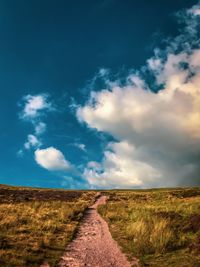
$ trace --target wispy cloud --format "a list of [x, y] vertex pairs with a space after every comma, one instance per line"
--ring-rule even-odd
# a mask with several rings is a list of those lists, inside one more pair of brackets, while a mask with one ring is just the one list
[[48, 95], [46, 94], [41, 94], [39, 95], [27, 95], [23, 97], [24, 107], [21, 113], [20, 114], [21, 118], [30, 120], [36, 118], [41, 115], [43, 111], [48, 111], [53, 109], [52, 105], [48, 100]]
[[24, 153], [23, 149], [19, 149], [17, 152], [17, 156], [20, 158], [23, 157]]
[[35, 148], [37, 148], [41, 146], [42, 144], [35, 135], [29, 134], [27, 138], [27, 140], [24, 145], [24, 148], [28, 150], [32, 147]]
[[36, 135], [40, 135], [44, 133], [46, 130], [46, 124], [43, 122], [38, 122], [35, 126], [35, 133]]
[[85, 144], [81, 143], [74, 143], [74, 146], [78, 148], [83, 151], [86, 151], [86, 147]]
[[28, 134], [27, 139], [27, 140], [24, 144], [24, 148], [27, 150], [34, 148], [34, 149], [40, 147], [42, 144], [41, 136], [46, 130], [46, 125], [42, 120], [45, 115], [49, 112], [51, 111], [55, 111], [55, 107], [54, 109], [52, 102], [49, 99], [49, 95], [44, 93], [42, 94], [34, 95], [30, 95], [30, 94], [23, 97], [21, 102], [19, 106], [23, 108], [19, 115], [20, 119], [21, 119], [32, 124], [34, 128], [34, 133], [32, 134]]
[[[141, 70], [126, 77], [126, 84], [122, 85], [118, 82], [112, 83], [106, 82], [108, 88], [97, 92], [93, 90], [89, 99], [85, 106], [77, 108], [77, 118], [81, 121], [87, 123], [88, 127], [93, 128], [100, 132], [105, 132], [113, 136], [118, 141], [106, 147], [103, 160], [99, 163], [101, 168], [86, 167], [84, 174], [91, 186], [102, 187], [129, 187], [138, 186], [142, 187], [157, 186], [192, 185], [197, 183], [200, 171], [199, 159], [200, 161], [200, 91], [199, 86], [200, 80], [199, 17], [200, 4], [178, 14], [180, 22], [185, 24], [179, 35], [175, 39], [170, 39], [165, 51], [156, 48], [154, 56], [147, 60], [147, 64]], [[146, 77], [150, 73], [154, 79], [151, 83], [147, 82]], [[155, 94], [155, 88], [163, 88]]]

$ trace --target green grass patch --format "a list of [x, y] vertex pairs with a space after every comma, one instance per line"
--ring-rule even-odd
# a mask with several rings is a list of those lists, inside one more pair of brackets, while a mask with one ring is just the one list
[[35, 189], [8, 187], [2, 186], [0, 189], [0, 266], [5, 267], [9, 267], [38, 266], [46, 260], [51, 266], [56, 266], [67, 245], [72, 239], [74, 234], [86, 208], [94, 202], [95, 196], [96, 193], [91, 191], [75, 191]]
[[121, 191], [119, 190], [108, 191], [104, 192], [110, 197], [108, 203], [104, 206], [99, 207], [99, 211], [109, 224], [110, 230], [114, 238], [120, 245], [124, 251], [130, 258], [134, 256], [138, 257], [142, 266], [162, 267], [166, 266], [181, 267], [196, 267], [200, 266], [200, 188], [186, 188], [184, 189], [179, 188], [175, 189], [135, 190], [130, 191], [126, 190]]

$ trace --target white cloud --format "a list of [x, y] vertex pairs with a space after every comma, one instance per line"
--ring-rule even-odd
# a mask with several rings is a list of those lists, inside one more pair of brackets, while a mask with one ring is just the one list
[[59, 150], [53, 147], [49, 147], [45, 149], [37, 149], [35, 152], [35, 159], [38, 164], [42, 167], [48, 170], [53, 171], [66, 171], [70, 169], [72, 167], [69, 161], [66, 160], [62, 152]]
[[86, 147], [85, 144], [79, 143], [78, 143], [73, 144], [81, 150], [84, 151], [86, 151]]
[[23, 157], [24, 153], [22, 149], [21, 149], [17, 151], [17, 155], [19, 158]]
[[100, 163], [93, 161], [91, 161], [87, 163], [87, 168], [92, 169], [98, 170], [102, 170], [101, 164], [98, 164]]
[[196, 5], [195, 5], [191, 8], [188, 10], [188, 14], [192, 14], [192, 15], [196, 16], [200, 15], [200, 5], [198, 4]]
[[199, 8], [194, 10], [193, 9], [193, 14], [196, 15], [200, 15], [200, 9]]
[[35, 133], [36, 135], [40, 135], [44, 133], [46, 130], [46, 124], [44, 122], [40, 122], [36, 124], [35, 127]]
[[20, 118], [21, 119], [29, 122], [33, 125], [34, 129], [34, 134], [29, 134], [27, 137], [28, 140], [25, 142], [24, 147], [25, 149], [29, 150], [31, 147], [36, 148], [40, 147], [42, 144], [41, 140], [41, 136], [46, 130], [46, 123], [44, 123], [41, 119], [43, 115], [47, 112], [55, 110], [52, 104], [49, 100], [49, 98], [48, 94], [39, 94], [37, 95], [27, 95], [23, 97], [23, 109], [19, 116]]
[[95, 162], [89, 162], [86, 169], [85, 167], [84, 175], [87, 179], [89, 183], [92, 187], [109, 188], [118, 188], [122, 187], [127, 188], [142, 186], [145, 186], [144, 182], [150, 183], [155, 180], [155, 176], [159, 183], [159, 179], [160, 175], [159, 172], [149, 165], [137, 159], [137, 149], [131, 145], [127, 142], [123, 141], [118, 143], [109, 143], [105, 152], [103, 161], [101, 165]]
[[39, 94], [41, 95], [28, 95], [23, 98], [25, 102], [25, 105], [22, 114], [21, 113], [22, 118], [28, 119], [32, 119], [38, 117], [40, 114], [41, 116], [41, 111], [47, 110], [51, 110], [52, 108], [52, 106], [50, 102], [48, 102], [48, 95], [44, 94]]
[[[118, 142], [111, 144], [111, 151], [106, 148], [103, 159], [101, 163], [101, 171], [87, 167], [84, 174], [88, 179], [91, 185], [103, 187], [126, 187], [139, 186], [143, 187], [156, 186], [168, 186], [182, 184], [197, 184], [200, 168], [199, 164], [200, 144], [200, 49], [196, 48], [197, 38], [194, 34], [198, 25], [195, 16], [189, 17], [185, 16], [186, 22], [186, 29], [184, 29], [182, 34], [173, 40], [171, 46], [167, 47], [165, 52], [156, 50], [155, 56], [148, 60], [146, 69], [154, 75], [156, 83], [149, 86], [146, 82], [138, 73], [129, 75], [127, 84], [123, 86], [110, 84], [109, 88], [96, 92], [92, 92], [88, 102], [85, 106], [77, 108], [77, 116], [80, 121], [86, 122], [88, 126], [97, 130], [105, 132], [113, 136]], [[151, 86], [157, 86], [162, 85], [164, 89], [154, 94]], [[187, 45], [182, 45], [183, 40], [188, 40]]]
[[74, 190], [81, 189], [88, 189], [88, 186], [87, 181], [80, 179], [80, 176], [79, 178], [72, 176], [74, 177], [67, 175], [63, 175], [65, 176], [62, 176], [61, 186], [66, 188], [69, 189], [76, 189]]
[[42, 144], [35, 135], [29, 134], [27, 138], [28, 139], [26, 143], [25, 141], [24, 148], [28, 150], [32, 147], [35, 148], [36, 148], [40, 147]]

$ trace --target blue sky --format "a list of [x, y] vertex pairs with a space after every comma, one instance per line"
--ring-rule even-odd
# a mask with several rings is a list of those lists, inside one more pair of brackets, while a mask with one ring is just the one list
[[200, 63], [198, 27], [200, 6], [197, 1], [188, 0], [174, 1], [141, 0], [129, 1], [107, 0], [89, 1], [6, 1], [2, 0], [0, 4], [0, 119], [1, 123], [0, 140], [1, 151], [0, 158], [0, 183], [29, 186], [65, 188], [135, 188], [168, 186], [199, 185], [200, 157], [200, 92], [198, 86]]

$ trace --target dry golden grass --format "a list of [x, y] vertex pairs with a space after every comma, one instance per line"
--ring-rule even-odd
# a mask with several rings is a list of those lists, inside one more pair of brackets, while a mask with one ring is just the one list
[[[94, 201], [96, 192], [83, 192], [72, 195], [71, 191], [49, 190], [47, 196], [45, 195], [48, 190], [39, 190], [38, 194], [42, 195], [41, 200], [37, 200], [37, 195], [34, 199], [26, 201], [20, 199], [23, 197], [23, 191], [18, 194], [22, 194], [22, 196], [19, 197], [20, 201], [15, 201], [17, 192], [17, 188], [11, 188], [7, 194], [9, 194], [9, 203], [6, 203], [6, 199], [0, 199], [0, 228], [0, 266], [5, 267], [9, 267], [38, 266], [45, 260], [49, 262], [51, 266], [55, 266], [63, 252], [67, 244], [72, 238], [85, 209]], [[29, 191], [31, 196], [32, 193], [32, 189], [26, 189], [27, 196]], [[58, 200], [52, 200], [57, 193], [58, 195]], [[67, 194], [71, 197], [67, 201]], [[60, 201], [59, 199], [60, 192], [62, 196]]]
[[166, 189], [160, 190], [110, 191], [105, 192], [109, 195], [109, 200], [106, 206], [99, 207], [99, 210], [103, 217], [108, 221], [112, 235], [118, 242], [130, 258], [136, 255], [140, 260], [141, 266], [170, 267], [168, 266], [179, 267], [200, 267], [200, 188], [188, 188], [186, 189]]
[[173, 234], [170, 228], [169, 221], [165, 219], [157, 218], [153, 218], [149, 220], [147, 220], [143, 219], [132, 223], [127, 226], [127, 230], [126, 231], [128, 236], [132, 237], [133, 239], [138, 252], [143, 253], [147, 252], [163, 253], [166, 249], [167, 246], [172, 238]]

